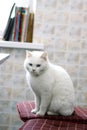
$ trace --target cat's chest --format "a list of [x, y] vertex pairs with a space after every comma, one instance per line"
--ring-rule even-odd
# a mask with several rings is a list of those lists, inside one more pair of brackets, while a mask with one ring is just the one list
[[32, 77], [31, 76], [30, 81], [31, 87], [34, 89], [38, 89], [43, 86], [44, 86], [45, 82], [44, 84], [43, 80], [39, 77], [40, 78]]
[[[30, 80], [31, 88], [35, 91], [37, 91], [41, 93], [43, 91], [50, 91], [52, 87], [52, 83], [49, 82], [48, 79], [40, 76], [41, 77], [31, 77]], [[52, 81], [52, 80], [51, 79], [51, 81]]]

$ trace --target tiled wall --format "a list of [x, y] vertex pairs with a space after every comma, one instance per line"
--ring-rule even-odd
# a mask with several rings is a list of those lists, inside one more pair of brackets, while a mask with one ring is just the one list
[[3, 52], [10, 53], [10, 55], [9, 59], [8, 59], [2, 64], [0, 64], [0, 130], [17, 130], [21, 124], [22, 123], [19, 118], [16, 110], [16, 104], [21, 101], [24, 101], [26, 97], [26, 89], [25, 74], [23, 66], [23, 62], [25, 57], [25, 51], [21, 50], [11, 49], [6, 49], [0, 48], [0, 52]]
[[50, 60], [54, 63], [61, 65], [67, 70], [71, 77], [73, 81], [76, 91], [77, 104], [81, 106], [87, 106], [87, 0], [52, 0], [48, 1], [44, 0], [41, 1], [39, 0], [37, 4], [41, 6], [38, 6], [37, 13], [38, 13], [36, 19], [35, 26], [36, 30], [34, 31], [39, 30], [37, 33], [34, 33], [34, 40], [38, 42], [41, 42], [45, 44], [45, 47], [49, 54]]
[[[45, 47], [45, 48], [48, 52], [49, 57], [51, 61], [52, 62], [56, 64], [61, 65], [67, 70], [71, 77], [75, 86], [77, 103], [78, 105], [86, 107], [87, 105], [87, 0], [49, 0], [51, 1], [43, 0], [37, 0], [37, 10], [35, 20], [34, 41], [38, 43], [44, 43]], [[16, 111], [16, 103], [21, 102], [19, 101], [31, 100], [33, 99], [31, 91], [28, 88], [27, 84], [26, 84], [24, 68], [23, 69], [23, 64], [25, 57], [25, 52], [24, 50], [16, 49], [8, 49], [0, 48], [0, 52], [7, 52], [11, 54], [10, 58], [4, 63], [0, 66], [0, 130], [17, 130], [20, 126], [22, 122], [20, 120]]]

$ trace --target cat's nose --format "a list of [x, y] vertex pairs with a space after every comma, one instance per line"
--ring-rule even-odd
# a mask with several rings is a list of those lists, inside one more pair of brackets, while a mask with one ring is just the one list
[[33, 69], [33, 72], [35, 72], [35, 69]]

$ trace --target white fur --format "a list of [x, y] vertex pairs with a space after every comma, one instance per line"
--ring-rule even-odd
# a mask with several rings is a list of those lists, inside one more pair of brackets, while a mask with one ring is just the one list
[[[44, 52], [28, 52], [27, 56], [24, 62], [24, 67], [26, 71], [28, 84], [31, 85], [31, 88], [34, 94], [35, 98], [35, 109], [32, 110], [32, 112], [42, 116], [46, 114], [46, 113], [50, 115], [56, 115], [60, 114], [66, 116], [68, 116], [72, 114], [74, 110], [75, 102], [75, 95], [73, 85], [69, 75], [68, 74], [62, 67], [52, 64], [48, 59], [47, 54]], [[37, 64], [41, 65], [40, 67], [36, 67]], [[29, 66], [29, 63], [32, 63], [32, 66]], [[34, 72], [33, 70], [34, 68]]]

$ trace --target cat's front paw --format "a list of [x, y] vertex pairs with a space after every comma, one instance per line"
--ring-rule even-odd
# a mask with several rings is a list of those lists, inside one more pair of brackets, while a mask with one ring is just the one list
[[32, 111], [31, 112], [35, 114], [39, 111], [36, 109], [32, 109]]
[[43, 112], [39, 111], [35, 114], [39, 116], [44, 116], [46, 114]]

